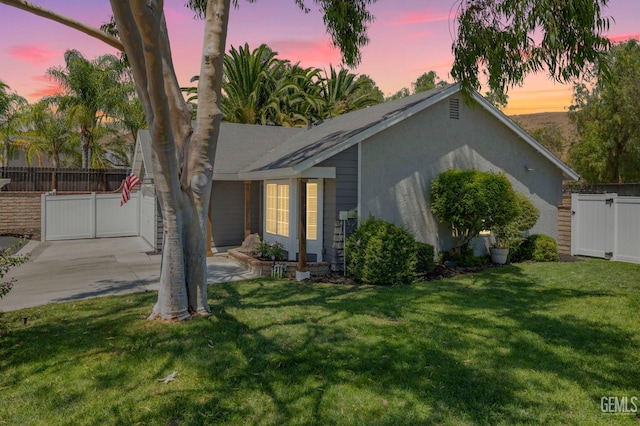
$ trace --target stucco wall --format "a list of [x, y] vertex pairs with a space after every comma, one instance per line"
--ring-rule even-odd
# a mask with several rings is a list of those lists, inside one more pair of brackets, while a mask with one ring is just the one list
[[9, 232], [22, 230], [35, 229], [39, 230], [41, 226], [41, 193], [30, 193], [0, 192], [0, 232]]
[[557, 205], [561, 204], [562, 178], [561, 171], [497, 119], [480, 107], [467, 107], [460, 98], [459, 119], [451, 118], [448, 98], [361, 143], [361, 217], [375, 216], [408, 227], [419, 240], [433, 244], [441, 250], [449, 249], [455, 244], [450, 231], [445, 225], [439, 224], [430, 212], [430, 183], [440, 172], [453, 168], [500, 171], [504, 170], [515, 189], [528, 196], [539, 209], [542, 216], [531, 232], [547, 234], [557, 239]]

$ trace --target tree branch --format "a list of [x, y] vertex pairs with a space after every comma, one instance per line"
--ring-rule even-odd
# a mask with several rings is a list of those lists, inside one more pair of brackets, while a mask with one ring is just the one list
[[0, 0], [0, 3], [20, 9], [28, 12], [57, 22], [69, 27], [80, 31], [99, 40], [104, 42], [122, 52], [124, 52], [124, 47], [120, 41], [116, 38], [96, 28], [91, 27], [83, 23], [52, 11], [32, 3], [22, 0]]

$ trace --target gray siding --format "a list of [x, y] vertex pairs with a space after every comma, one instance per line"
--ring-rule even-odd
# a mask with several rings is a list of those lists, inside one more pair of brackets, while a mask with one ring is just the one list
[[[324, 218], [323, 231], [324, 259], [332, 264], [332, 270], [341, 272], [343, 263], [342, 252], [342, 230], [341, 223], [338, 219], [338, 212], [357, 209], [358, 183], [358, 147], [354, 146], [322, 162], [319, 166], [336, 168], [336, 179], [324, 179], [324, 205], [323, 212]], [[356, 227], [357, 221], [353, 219], [347, 223], [347, 236]]]
[[445, 225], [439, 224], [430, 212], [430, 186], [433, 179], [441, 172], [452, 168], [500, 171], [504, 171], [516, 190], [528, 196], [540, 210], [541, 216], [532, 232], [543, 233], [555, 238], [557, 234], [557, 205], [561, 204], [562, 171], [483, 108], [469, 107], [460, 99], [459, 119], [450, 119], [449, 100], [446, 99], [361, 143], [361, 218], [375, 216], [408, 227], [420, 241], [431, 243], [442, 251], [452, 247], [454, 242], [450, 231]]
[[251, 228], [250, 232], [253, 234], [258, 233], [259, 235], [263, 235], [262, 217], [263, 195], [263, 181], [251, 181], [251, 211], [250, 215], [251, 224]]
[[244, 181], [214, 181], [212, 187], [212, 198], [210, 215], [212, 224], [212, 243], [214, 247], [233, 246], [240, 246], [244, 239]]

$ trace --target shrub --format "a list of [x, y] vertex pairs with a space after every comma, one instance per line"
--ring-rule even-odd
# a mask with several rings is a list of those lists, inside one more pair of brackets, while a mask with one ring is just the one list
[[417, 258], [416, 269], [417, 272], [431, 272], [435, 269], [434, 254], [434, 246], [429, 244], [420, 242], [416, 242], [416, 254]]
[[538, 262], [555, 262], [559, 260], [557, 244], [555, 240], [549, 236], [541, 234], [535, 234], [526, 238], [517, 251], [516, 255], [522, 260], [532, 260]]
[[520, 207], [516, 199], [516, 194], [505, 175], [489, 172], [483, 172], [472, 170], [459, 170], [454, 169], [441, 173], [431, 184], [431, 208], [433, 213], [439, 221], [450, 224], [454, 235], [458, 240], [456, 247], [458, 253], [466, 252], [469, 243], [480, 231], [507, 224], [521, 214]]
[[520, 207], [521, 213], [512, 221], [504, 225], [495, 226], [492, 230], [496, 239], [496, 246], [501, 247], [510, 248], [512, 253], [517, 252], [518, 248], [525, 239], [524, 234], [536, 224], [540, 214], [536, 206], [524, 195], [520, 193], [516, 193], [516, 199]]
[[[18, 256], [13, 254], [13, 249], [19, 246], [21, 242], [19, 242], [6, 249], [0, 248], [0, 279], [2, 279], [11, 268], [19, 265], [27, 261], [27, 256]], [[10, 292], [16, 279], [12, 279], [8, 281], [0, 281], [0, 299]]]
[[485, 256], [486, 257], [479, 257], [475, 255], [472, 249], [467, 249], [460, 253], [454, 251], [444, 252], [441, 254], [440, 261], [442, 263], [449, 261], [454, 262], [456, 266], [465, 267], [470, 267], [479, 266], [488, 263], [489, 259]]
[[257, 249], [255, 258], [266, 260], [281, 261], [286, 259], [286, 253], [284, 247], [282, 243], [276, 242], [272, 244], [262, 239]]
[[412, 282], [415, 276], [415, 269], [417, 260], [415, 240], [411, 234], [404, 229], [384, 221], [371, 218], [365, 221], [348, 238], [345, 245], [347, 260], [347, 274], [357, 281], [374, 284], [408, 284]]

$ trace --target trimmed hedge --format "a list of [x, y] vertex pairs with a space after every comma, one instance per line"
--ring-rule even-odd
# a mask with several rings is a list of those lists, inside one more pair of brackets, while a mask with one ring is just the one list
[[434, 246], [429, 244], [416, 241], [416, 252], [417, 256], [416, 271], [426, 273], [434, 271], [435, 265], [434, 257], [435, 251]]
[[414, 238], [407, 230], [382, 220], [372, 218], [362, 222], [355, 232], [348, 237], [345, 246], [347, 261], [347, 272], [350, 277], [359, 282], [388, 285], [401, 284], [410, 284], [415, 278], [416, 271], [423, 272], [433, 271], [434, 266], [433, 262], [434, 248], [430, 245], [416, 242]]
[[526, 238], [517, 251], [516, 255], [518, 259], [525, 260], [532, 260], [538, 262], [557, 262], [559, 259], [557, 243], [555, 239], [549, 236], [541, 234], [535, 234]]

